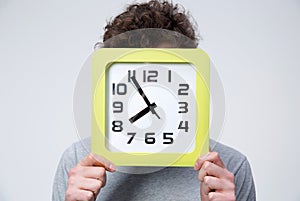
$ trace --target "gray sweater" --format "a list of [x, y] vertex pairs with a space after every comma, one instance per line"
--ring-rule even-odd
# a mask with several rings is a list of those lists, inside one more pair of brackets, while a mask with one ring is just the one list
[[[118, 172], [111, 173], [107, 172], [107, 179], [106, 186], [102, 188], [97, 198], [97, 201], [172, 201], [200, 201], [200, 183], [197, 177], [197, 172], [192, 168], [168, 167], [152, 173], [144, 174], [130, 174]], [[227, 169], [235, 175], [236, 197], [238, 201], [255, 201], [256, 199], [254, 183], [249, 163], [246, 157], [237, 151], [224, 145], [211, 140], [210, 143], [212, 150], [218, 152]], [[83, 158], [89, 153], [81, 141], [75, 143], [65, 151], [58, 166], [54, 181], [52, 199], [54, 201], [63, 201], [65, 197], [65, 193], [67, 188], [68, 174], [69, 169], [75, 166]], [[84, 144], [88, 143], [86, 139]]]

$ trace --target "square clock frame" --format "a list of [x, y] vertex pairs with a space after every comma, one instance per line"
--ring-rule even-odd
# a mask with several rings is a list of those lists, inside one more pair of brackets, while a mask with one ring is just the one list
[[102, 156], [116, 165], [121, 166], [175, 166], [188, 167], [193, 166], [198, 157], [208, 151], [209, 143], [209, 104], [210, 60], [208, 56], [203, 50], [194, 49], [122, 48], [103, 48], [94, 52], [92, 59], [92, 153]]

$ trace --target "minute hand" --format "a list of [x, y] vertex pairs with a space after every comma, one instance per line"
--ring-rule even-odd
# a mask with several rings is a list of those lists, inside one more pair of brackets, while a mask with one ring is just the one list
[[143, 91], [139, 84], [134, 76], [133, 76], [131, 77], [130, 77], [133, 82], [133, 83], [136, 87], [139, 93], [143, 98], [147, 105], [150, 109], [151, 113], [156, 115], [159, 120], [160, 118], [159, 116], [154, 109], [153, 104], [155, 105], [156, 108], [156, 106], [155, 103], [151, 104], [150, 103], [150, 102]]
[[150, 106], [151, 105], [150, 102], [146, 96], [143, 90], [142, 89], [134, 76], [132, 76], [131, 79], [136, 87], [139, 93], [143, 98], [147, 105]]

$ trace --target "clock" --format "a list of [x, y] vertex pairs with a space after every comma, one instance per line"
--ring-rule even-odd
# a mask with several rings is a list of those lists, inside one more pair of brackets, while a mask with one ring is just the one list
[[151, 48], [147, 49], [119, 48], [102, 48], [95, 52], [92, 59], [92, 92], [92, 152], [102, 156], [116, 165], [125, 166], [193, 166], [198, 157], [208, 151], [209, 136], [208, 132], [209, 124], [209, 59], [206, 53], [199, 49], [161, 49]]

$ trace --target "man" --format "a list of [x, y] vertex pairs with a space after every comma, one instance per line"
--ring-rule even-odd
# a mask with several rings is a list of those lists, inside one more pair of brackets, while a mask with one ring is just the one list
[[[147, 174], [128, 174], [119, 172], [115, 172], [115, 166], [102, 158], [88, 153], [80, 142], [75, 143], [65, 151], [58, 167], [53, 187], [53, 200], [65, 200], [69, 201], [82, 200], [86, 201], [97, 200], [195, 200], [203, 200], [201, 201], [216, 200], [226, 201], [229, 200], [237, 200], [248, 201], [256, 200], [255, 193], [255, 189], [250, 166], [245, 156], [238, 152], [221, 144], [211, 141], [211, 143], [215, 143], [209, 153], [199, 158], [195, 163], [194, 168], [165, 168], [159, 171]], [[157, 0], [154, 0], [147, 3], [135, 4], [130, 6], [105, 27], [106, 31], [103, 40], [105, 47], [174, 47], [194, 48], [197, 47], [197, 39], [194, 27], [186, 13], [177, 6], [165, 1], [161, 2]], [[147, 28], [156, 28], [169, 30], [187, 36], [189, 42], [176, 40], [175, 45], [170, 38], [157, 35], [156, 41], [145, 40], [145, 37], [141, 36], [135, 37], [131, 39], [127, 37], [120, 37], [116, 40], [110, 40], [111, 38], [127, 32]]]

